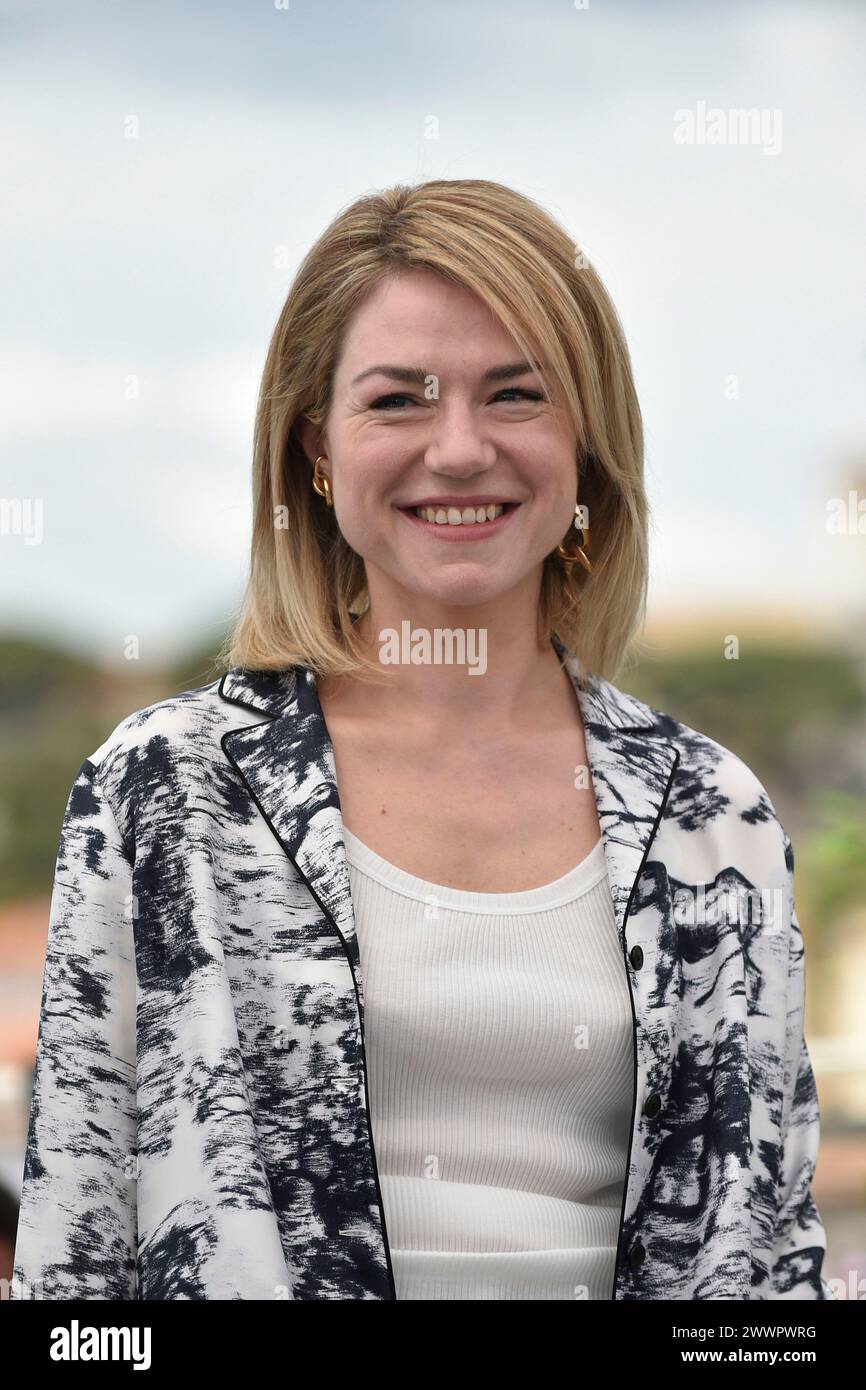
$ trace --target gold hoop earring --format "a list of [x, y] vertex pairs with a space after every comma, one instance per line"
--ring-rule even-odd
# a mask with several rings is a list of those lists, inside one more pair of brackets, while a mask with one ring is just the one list
[[[557, 546], [556, 553], [562, 560], [567, 570], [571, 570], [575, 563], [579, 563], [588, 573], [592, 572], [592, 565], [586, 552], [589, 544], [589, 534], [588, 530], [575, 526], [575, 531], [579, 540], [574, 550], [569, 550], [563, 541]], [[580, 507], [576, 504], [575, 511], [575, 517], [580, 517]]]
[[312, 481], [312, 485], [317, 494], [324, 499], [328, 507], [333, 507], [333, 502], [330, 484], [328, 479], [321, 471], [319, 467], [320, 463], [326, 460], [326, 456], [319, 455], [316, 459], [313, 468]]

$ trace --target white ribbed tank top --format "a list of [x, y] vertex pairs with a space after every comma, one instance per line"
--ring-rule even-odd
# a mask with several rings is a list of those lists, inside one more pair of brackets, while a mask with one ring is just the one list
[[373, 1136], [398, 1300], [610, 1299], [629, 1144], [633, 1090], [633, 1019], [623, 957], [615, 922], [602, 840], [571, 872], [541, 887], [517, 893], [464, 892], [416, 878], [383, 859], [344, 827], [365, 1004], [365, 1045]]

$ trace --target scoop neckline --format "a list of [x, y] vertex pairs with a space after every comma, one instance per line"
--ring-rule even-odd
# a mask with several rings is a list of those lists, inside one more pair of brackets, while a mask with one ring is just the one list
[[343, 831], [346, 856], [350, 865], [364, 875], [404, 897], [426, 903], [433, 897], [439, 905], [468, 913], [507, 915], [551, 909], [573, 901], [596, 886], [607, 874], [603, 837], [599, 838], [587, 855], [563, 875], [535, 888], [511, 892], [487, 892], [464, 890], [426, 880], [403, 870], [378, 854], [344, 825]]

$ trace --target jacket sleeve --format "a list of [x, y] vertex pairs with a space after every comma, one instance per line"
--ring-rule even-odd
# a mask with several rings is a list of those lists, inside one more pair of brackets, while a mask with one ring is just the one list
[[826, 1235], [810, 1190], [818, 1153], [820, 1119], [816, 1086], [804, 1033], [805, 983], [803, 940], [794, 905], [793, 884], [793, 853], [789, 836], [783, 830], [787, 871], [787, 902], [783, 920], [787, 929], [788, 951], [785, 1041], [781, 1122], [781, 1145], [776, 1214], [771, 1254], [770, 1299], [827, 1300], [835, 1297], [821, 1273], [826, 1249]]
[[11, 1290], [12, 1299], [82, 1299], [127, 1300], [136, 1298], [137, 1211], [136, 1114], [136, 980], [133, 929], [132, 866], [93, 761], [86, 759], [74, 780], [62, 822], [51, 903], [22, 1191]]

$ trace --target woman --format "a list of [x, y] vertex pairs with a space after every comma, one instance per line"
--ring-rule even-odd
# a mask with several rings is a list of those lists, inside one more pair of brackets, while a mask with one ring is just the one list
[[221, 679], [132, 713], [81, 767], [69, 798], [59, 848], [16, 1262], [16, 1297], [131, 1299], [826, 1299], [823, 1228], [810, 1193], [820, 1118], [803, 1029], [803, 951], [791, 895], [792, 849], [760, 783], [734, 754], [610, 684], [641, 614], [647, 569], [641, 421], [623, 334], [605, 288], [563, 231], [532, 201], [494, 182], [435, 181], [363, 198], [338, 217], [303, 261], [276, 327], [265, 369], [255, 431], [254, 526], [249, 587]]

